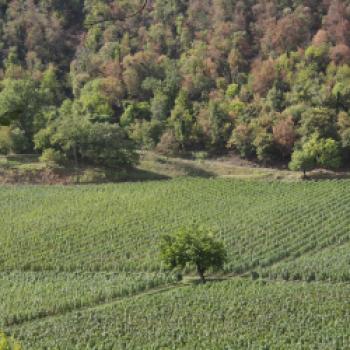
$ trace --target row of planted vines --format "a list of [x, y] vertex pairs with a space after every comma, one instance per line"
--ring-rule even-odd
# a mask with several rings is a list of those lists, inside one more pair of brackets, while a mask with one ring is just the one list
[[339, 182], [280, 183], [188, 179], [163, 182], [82, 187], [3, 188], [0, 193], [0, 235], [2, 250], [0, 265], [2, 271], [20, 270], [31, 271], [46, 271], [51, 270], [68, 272], [81, 271], [158, 272], [162, 267], [157, 257], [157, 246], [161, 234], [170, 232], [195, 221], [211, 228], [225, 243], [229, 251], [230, 258], [225, 271], [241, 273], [259, 267], [266, 267], [283, 260], [294, 259], [307, 253], [311, 253], [350, 241], [350, 220], [347, 209], [350, 198], [350, 181]]
[[27, 340], [28, 349], [153, 349], [301, 349], [347, 349], [350, 345], [350, 337], [348, 326], [350, 321], [349, 300], [350, 287], [322, 284], [296, 284], [252, 282], [239, 280], [194, 287], [179, 288], [162, 294], [151, 296], [143, 296], [134, 300], [127, 300], [97, 309], [71, 313], [58, 318], [36, 321], [29, 325], [12, 328], [16, 335]]
[[[244, 348], [309, 349], [311, 344], [322, 340], [325, 349], [342, 349], [347, 340], [341, 327], [350, 319], [346, 308], [340, 308], [346, 301], [347, 285], [327, 283], [349, 281], [350, 218], [348, 214], [350, 195], [350, 181], [293, 182], [239, 181], [223, 179], [189, 179], [113, 185], [70, 187], [59, 186], [45, 187], [2, 187], [0, 193], [0, 240], [1, 246], [0, 267], [0, 328], [12, 333], [31, 349], [81, 348], [84, 343], [89, 349], [141, 348]], [[271, 281], [266, 285], [250, 282], [215, 283], [201, 288], [193, 287], [179, 288], [176, 275], [165, 271], [159, 257], [160, 236], [195, 222], [212, 229], [218, 238], [224, 241], [229, 256], [223, 273], [232, 275], [251, 274]], [[157, 296], [143, 295], [151, 291], [163, 290], [169, 286], [175, 286], [174, 290]], [[307, 322], [312, 322], [307, 334], [300, 327]], [[169, 318], [169, 325], [162, 329], [159, 324]], [[325, 305], [317, 304], [317, 298], [324, 298]], [[225, 334], [219, 339], [212, 336], [216, 332]], [[288, 285], [271, 280], [288, 280]], [[304, 285], [302, 281], [322, 283]], [[301, 282], [294, 286], [291, 281]]]

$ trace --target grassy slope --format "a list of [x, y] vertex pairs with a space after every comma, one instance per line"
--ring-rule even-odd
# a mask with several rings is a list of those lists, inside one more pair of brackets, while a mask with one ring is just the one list
[[[132, 282], [136, 273], [154, 274], [161, 270], [157, 249], [160, 235], [196, 220], [212, 229], [224, 240], [229, 252], [230, 259], [225, 269], [226, 276], [257, 271], [269, 271], [284, 264], [293, 272], [306, 265], [303, 258], [314, 264], [322, 252], [326, 260], [339, 253], [346, 256], [350, 233], [350, 219], [347, 211], [350, 195], [350, 181], [298, 182], [247, 181], [227, 179], [191, 179], [185, 178], [168, 181], [154, 181], [145, 183], [76, 187], [72, 186], [2, 187], [0, 193], [0, 239], [3, 253], [0, 262], [2, 284], [6, 289], [0, 302], [0, 323], [8, 323], [7, 331], [16, 333], [29, 348], [38, 349], [45, 344], [52, 346], [55, 342], [63, 348], [78, 341], [93, 349], [96, 341], [102, 349], [109, 348], [106, 344], [116, 344], [120, 340], [138, 344], [159, 345], [158, 338], [147, 328], [156, 329], [157, 321], [151, 319], [137, 326], [137, 321], [149, 313], [157, 315], [156, 307], [148, 304], [148, 296], [141, 297], [140, 311], [131, 313], [130, 328], [121, 330], [122, 320], [118, 321], [119, 313], [134, 307], [133, 299], [118, 301], [115, 307], [113, 300], [167, 285], [170, 281], [160, 279], [147, 285]], [[257, 347], [267, 343], [288, 347], [288, 342], [293, 341], [301, 320], [310, 317], [303, 314], [303, 308], [291, 309], [289, 316], [297, 315], [293, 321], [280, 319], [278, 312], [284, 299], [296, 306], [300, 301], [298, 293], [306, 293], [311, 315], [318, 308], [316, 287], [301, 285], [289, 294], [289, 286], [273, 282], [268, 289], [257, 289], [259, 297], [254, 295], [256, 283], [246, 282], [253, 295], [242, 294], [242, 288], [234, 284], [214, 287], [212, 298], [202, 301], [209, 306], [208, 315], [222, 314], [230, 325], [221, 333], [211, 323], [199, 322], [185, 304], [175, 304], [176, 312], [165, 308], [159, 315], [160, 319], [169, 311], [177, 327], [164, 330], [164, 346], [168, 346], [179, 334], [178, 347], [191, 348], [191, 338], [203, 345], [210, 334], [214, 346], [233, 343], [239, 333], [245, 349], [249, 338]], [[347, 286], [320, 285], [327, 307], [312, 317], [310, 332], [302, 335], [306, 344], [316, 344], [315, 329], [319, 329], [325, 337], [328, 348], [343, 334], [343, 328], [335, 329], [334, 323], [342, 325], [350, 316], [348, 311], [342, 311], [343, 296], [348, 290]], [[256, 314], [230, 314], [236, 307], [236, 301], [223, 307], [222, 300], [241, 294], [242, 309], [258, 304], [258, 317], [271, 317], [275, 333], [268, 332], [264, 327], [256, 329]], [[187, 287], [186, 292], [167, 292], [161, 298], [162, 305], [172, 305], [174, 300], [188, 300], [187, 294], [196, 296], [195, 287]], [[336, 277], [341, 269], [323, 263], [320, 268]], [[278, 295], [278, 303], [270, 307], [266, 301], [272, 292]], [[62, 301], [62, 288], [67, 290], [66, 298]], [[330, 320], [318, 324], [319, 316]], [[6, 301], [10, 294], [14, 302], [10, 304]], [[286, 325], [283, 331], [278, 325], [283, 321]], [[45, 283], [54, 291], [48, 294]], [[132, 291], [117, 292], [132, 286]], [[193, 338], [193, 332], [199, 333], [198, 338]], [[152, 297], [156, 305], [159, 297]], [[72, 284], [75, 275], [80, 276]], [[181, 326], [181, 318], [187, 322]], [[56, 328], [55, 336], [50, 330]], [[134, 332], [141, 327], [140, 334]]]
[[[186, 176], [208, 178], [215, 177], [219, 177], [259, 179], [288, 179], [295, 180], [301, 178], [301, 174], [284, 170], [268, 168], [261, 168], [251, 163], [235, 159], [228, 157], [215, 160], [192, 160], [180, 158], [174, 158], [161, 156], [151, 152], [144, 152], [141, 156], [140, 164], [133, 170], [126, 173], [109, 172], [105, 170], [91, 167], [81, 167], [79, 174], [79, 182], [86, 183], [126, 181], [160, 180]], [[23, 156], [15, 156], [7, 158], [0, 156], [0, 182], [6, 183], [74, 183], [77, 179], [75, 170], [71, 168], [63, 168], [49, 169], [43, 164], [39, 162], [37, 157]]]
[[[251, 179], [299, 181], [303, 178], [301, 172], [294, 172], [284, 169], [263, 167], [256, 163], [243, 160], [234, 155], [227, 156], [215, 159], [205, 159], [199, 160], [169, 157], [162, 156], [151, 152], [142, 152], [138, 166], [132, 170], [123, 172], [88, 166], [81, 166], [79, 171], [71, 167], [65, 167], [50, 166], [40, 163], [37, 156], [12, 156], [6, 157], [0, 156], [0, 184], [74, 184], [78, 182], [82, 184], [133, 181], [150, 181], [165, 180], [180, 177], [214, 178], [219, 177], [237, 179]], [[349, 179], [350, 171], [335, 172], [317, 169], [308, 174], [309, 179]]]

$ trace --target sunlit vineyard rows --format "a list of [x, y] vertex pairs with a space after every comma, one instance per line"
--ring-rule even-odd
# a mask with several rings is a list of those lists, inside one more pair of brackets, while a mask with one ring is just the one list
[[[14, 333], [30, 349], [135, 349], [139, 348], [236, 349], [321, 349], [315, 345], [322, 341], [323, 349], [344, 349], [344, 343], [350, 345], [345, 326], [349, 321], [350, 286], [342, 282], [349, 282], [350, 220], [348, 213], [350, 197], [350, 181], [294, 182], [241, 181], [223, 179], [178, 179], [174, 180], [99, 186], [0, 187], [0, 327], [10, 334]], [[161, 236], [194, 222], [211, 229], [227, 248], [228, 259], [221, 278], [232, 278], [232, 282], [209, 283], [206, 287], [187, 286], [177, 280], [177, 275], [166, 272], [159, 256], [159, 244]], [[238, 275], [261, 280], [243, 282]]]
[[350, 244], [347, 243], [343, 245], [335, 245], [313, 254], [309, 254], [288, 262], [283, 262], [274, 266], [262, 270], [260, 274], [263, 278], [290, 280], [302, 280], [310, 282], [315, 281], [344, 282], [350, 282]]
[[70, 273], [58, 272], [18, 272], [4, 273], [0, 274], [0, 284], [1, 288], [0, 299], [0, 327], [9, 326], [44, 317], [67, 312], [82, 307], [111, 301], [117, 298], [130, 296], [157, 287], [157, 286], [176, 282], [175, 276], [168, 274], [137, 274], [95, 273], [78, 272]]
[[32, 271], [50, 270], [69, 271], [83, 270], [88, 271], [153, 271], [158, 272], [161, 266], [157, 256], [160, 235], [171, 232], [194, 221], [198, 222], [213, 229], [225, 242], [231, 256], [225, 271], [241, 273], [259, 266], [264, 267], [285, 259], [294, 258], [310, 252], [317, 251], [331, 245], [345, 243], [350, 240], [350, 217], [347, 212], [350, 198], [350, 182], [278, 183], [219, 180], [176, 180], [168, 182], [81, 187], [2, 188], [0, 195], [0, 218], [2, 253], [0, 260], [0, 269], [4, 271], [16, 269]]
[[237, 280], [210, 284], [203, 286], [179, 288], [162, 294], [151, 296], [143, 296], [132, 301], [129, 300], [100, 308], [72, 313], [62, 317], [33, 322], [30, 326], [14, 328], [15, 334], [19, 337], [27, 340], [28, 349], [87, 349], [229, 349], [348, 349], [350, 345], [349, 325], [350, 321], [350, 286], [342, 287], [320, 284], [301, 284], [267, 283]]

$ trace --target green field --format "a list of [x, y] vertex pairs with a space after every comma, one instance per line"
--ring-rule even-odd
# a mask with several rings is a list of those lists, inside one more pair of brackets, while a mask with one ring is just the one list
[[[350, 250], [350, 181], [290, 182], [182, 178], [174, 180], [104, 185], [74, 186], [38, 186], [0, 187], [0, 287], [0, 328], [17, 337], [27, 349], [350, 349]], [[227, 247], [229, 258], [223, 273], [204, 286], [197, 286], [191, 277], [177, 283], [177, 276], [165, 272], [159, 257], [158, 245], [161, 235], [195, 222], [212, 229]]]

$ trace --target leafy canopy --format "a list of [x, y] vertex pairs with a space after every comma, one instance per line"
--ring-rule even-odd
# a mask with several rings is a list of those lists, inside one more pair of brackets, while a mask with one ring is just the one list
[[177, 267], [183, 268], [187, 265], [191, 265], [195, 267], [203, 283], [205, 283], [205, 279], [204, 275], [207, 270], [211, 268], [215, 270], [222, 269], [227, 258], [227, 252], [222, 242], [215, 240], [211, 232], [201, 227], [191, 226], [191, 227], [181, 229], [172, 235], [164, 236], [161, 246], [161, 255], [162, 259], [169, 268], [173, 269]]
[[339, 168], [341, 164], [341, 160], [340, 151], [338, 143], [334, 140], [330, 138], [326, 139], [320, 138], [318, 134], [313, 134], [309, 141], [304, 144], [301, 150], [295, 151], [292, 156], [292, 160], [290, 164], [290, 170], [301, 170], [305, 172], [311, 170], [317, 166], [325, 168], [335, 169]]

